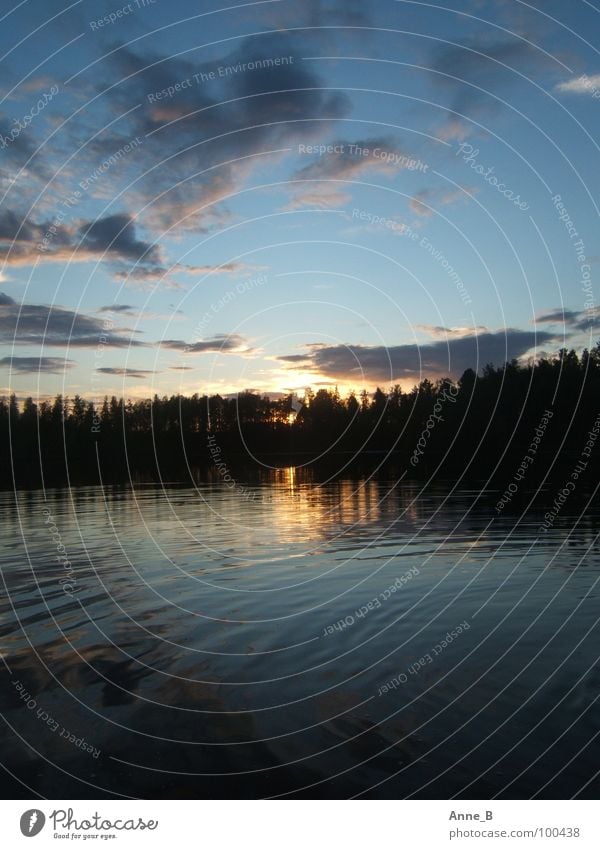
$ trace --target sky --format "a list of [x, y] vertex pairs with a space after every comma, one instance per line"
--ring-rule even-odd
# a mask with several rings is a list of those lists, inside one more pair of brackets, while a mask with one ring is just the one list
[[579, 350], [597, 343], [598, 227], [600, 108], [600, 8], [586, 0], [449, 0], [441, 4], [399, 0], [362, 3], [337, 0], [267, 0], [225, 5], [209, 0], [109, 0], [7, 0], [0, 13], [0, 393], [42, 399], [60, 393], [88, 398], [252, 391], [270, 394], [338, 386], [342, 393], [434, 380], [516, 358], [527, 361], [565, 346]]

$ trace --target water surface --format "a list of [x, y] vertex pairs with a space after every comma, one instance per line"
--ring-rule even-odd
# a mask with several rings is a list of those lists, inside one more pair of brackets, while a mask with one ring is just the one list
[[23, 785], [43, 797], [352, 797], [390, 798], [595, 797], [600, 789], [599, 556], [596, 543], [598, 510], [573, 503], [548, 533], [540, 533], [541, 515], [495, 516], [495, 495], [446, 485], [428, 488], [379, 480], [351, 479], [319, 483], [293, 469], [283, 469], [231, 488], [220, 482], [40, 490], [1, 494], [6, 541], [0, 562], [4, 584], [0, 621], [4, 775], [7, 794], [23, 797]]

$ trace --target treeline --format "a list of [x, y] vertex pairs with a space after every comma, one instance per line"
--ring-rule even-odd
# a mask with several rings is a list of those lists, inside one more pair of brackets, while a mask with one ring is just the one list
[[[291, 395], [277, 400], [246, 391], [233, 397], [199, 395], [162, 397], [128, 402], [113, 396], [97, 405], [78, 396], [37, 404], [29, 397], [20, 407], [14, 396], [0, 401], [1, 471], [6, 485], [11, 486], [13, 472], [18, 483], [66, 480], [67, 468], [72, 481], [125, 480], [131, 475], [185, 479], [189, 468], [212, 468], [216, 454], [233, 468], [245, 463], [280, 465], [314, 462], [338, 469], [350, 462], [371, 466], [384, 460], [395, 471], [407, 469], [411, 474], [451, 476], [466, 470], [485, 478], [500, 464], [497, 474], [506, 475], [532, 443], [536, 462], [526, 463], [532, 482], [553, 464], [555, 469], [576, 461], [600, 412], [600, 344], [580, 354], [564, 349], [529, 366], [513, 361], [498, 367], [488, 364], [478, 376], [469, 368], [458, 380], [422, 381], [407, 393], [398, 386], [342, 397], [337, 390], [309, 391], [302, 400]], [[531, 443], [547, 410], [549, 414], [537, 442]]]

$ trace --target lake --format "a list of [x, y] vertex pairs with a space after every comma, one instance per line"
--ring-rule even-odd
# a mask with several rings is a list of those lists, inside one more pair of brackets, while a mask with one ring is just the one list
[[5, 492], [0, 494], [6, 543], [0, 561], [4, 583], [0, 620], [2, 734], [3, 790], [17, 799], [34, 793], [47, 798], [157, 797], [462, 798], [596, 798], [600, 791], [600, 668], [598, 502], [567, 502], [549, 530], [541, 531], [542, 513], [495, 515], [497, 493], [440, 484], [435, 487], [370, 478], [319, 481], [301, 469], [287, 468], [228, 484], [198, 476], [193, 486], [174, 483]]

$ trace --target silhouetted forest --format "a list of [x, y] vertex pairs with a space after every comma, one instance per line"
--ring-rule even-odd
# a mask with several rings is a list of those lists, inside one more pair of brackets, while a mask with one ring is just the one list
[[310, 464], [327, 467], [328, 472], [349, 468], [372, 469], [382, 464], [395, 474], [406, 470], [411, 476], [453, 478], [464, 472], [480, 479], [499, 475], [509, 480], [520, 464], [530, 485], [539, 482], [549, 470], [562, 472], [577, 462], [585, 447], [586, 469], [590, 481], [597, 478], [596, 426], [600, 409], [600, 342], [590, 351], [562, 350], [529, 366], [512, 361], [499, 367], [487, 365], [478, 376], [469, 368], [456, 383], [446, 378], [434, 383], [424, 380], [407, 393], [398, 386], [341, 397], [338, 392], [321, 389], [300, 400], [291, 396], [276, 400], [246, 391], [232, 398], [197, 394], [128, 401], [113, 397], [97, 405], [78, 396], [37, 404], [29, 397], [20, 406], [14, 397], [0, 402], [1, 469], [4, 486], [30, 485], [72, 482], [113, 482], [146, 479], [186, 480], [194, 469], [223, 478], [223, 469], [232, 470], [245, 466]]

